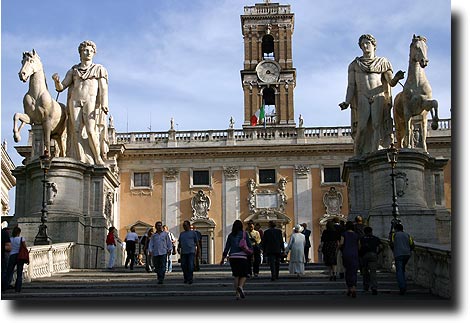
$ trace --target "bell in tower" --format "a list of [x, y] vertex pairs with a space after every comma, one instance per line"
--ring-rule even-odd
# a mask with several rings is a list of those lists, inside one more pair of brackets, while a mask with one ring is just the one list
[[292, 55], [292, 36], [294, 29], [294, 14], [290, 12], [290, 5], [282, 5], [268, 1], [244, 7], [244, 14], [240, 16], [244, 41], [244, 68], [241, 72], [242, 87], [244, 92], [244, 122], [243, 127], [254, 127], [262, 125], [271, 127], [276, 126], [296, 126], [294, 118], [294, 102], [293, 98], [296, 81], [296, 71], [293, 66]]

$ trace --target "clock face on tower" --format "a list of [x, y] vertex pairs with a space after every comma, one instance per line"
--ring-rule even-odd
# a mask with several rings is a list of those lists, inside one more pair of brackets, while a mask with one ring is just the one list
[[279, 78], [281, 69], [278, 63], [274, 61], [262, 61], [257, 65], [256, 70], [259, 79], [263, 82], [267, 83], [271, 83], [276, 82]]

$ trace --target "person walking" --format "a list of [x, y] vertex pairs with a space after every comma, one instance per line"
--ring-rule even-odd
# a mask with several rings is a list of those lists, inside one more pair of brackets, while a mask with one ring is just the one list
[[169, 256], [168, 254], [166, 271], [168, 273], [172, 272], [172, 255], [176, 254], [176, 243], [177, 241], [173, 233], [169, 231], [169, 229], [167, 225], [163, 225], [163, 227], [164, 231], [168, 233], [169, 236], [172, 243], [172, 252]]
[[7, 267], [6, 276], [6, 284], [4, 287], [2, 284], [2, 291], [10, 286], [13, 279], [13, 275], [16, 267], [16, 280], [14, 288], [17, 293], [21, 292], [22, 285], [23, 275], [24, 262], [17, 259], [18, 255], [21, 245], [25, 245], [23, 246], [27, 248], [25, 239], [21, 235], [21, 229], [17, 226], [12, 230], [11, 245], [11, 249]]
[[345, 270], [345, 277], [346, 283], [348, 290], [347, 295], [356, 298], [357, 275], [357, 271], [359, 268], [359, 249], [360, 245], [358, 233], [354, 232], [354, 223], [351, 221], [347, 221], [346, 226], [346, 230], [343, 234], [340, 241], [340, 249], [342, 249], [343, 258], [343, 262]]
[[394, 228], [394, 232], [391, 237], [390, 245], [393, 251], [395, 262], [396, 272], [396, 276], [400, 292], [400, 295], [404, 295], [406, 293], [407, 287], [405, 269], [406, 265], [411, 257], [411, 253], [414, 249], [415, 245], [412, 236], [402, 230], [404, 230], [402, 223], [397, 223]]
[[[336, 271], [339, 276], [340, 279], [344, 279], [344, 273], [345, 271], [343, 263], [343, 254], [341, 248], [338, 247], [337, 252], [337, 260]], [[345, 222], [341, 221], [337, 218], [334, 219], [335, 229], [338, 233], [340, 238], [345, 231]]]
[[261, 238], [259, 233], [254, 227], [254, 223], [251, 219], [247, 225], [247, 233], [253, 248], [253, 253], [250, 257], [249, 255], [250, 274], [255, 277], [259, 277], [259, 271], [261, 260], [261, 248], [260, 250]]
[[9, 254], [11, 250], [11, 243], [10, 236], [8, 228], [8, 223], [5, 221], [3, 221], [1, 227], [2, 225], [1, 233], [2, 255], [1, 264], [2, 276], [1, 281], [2, 287], [2, 291], [6, 290], [6, 289], [8, 285], [6, 279], [6, 277]]
[[[355, 231], [358, 235], [360, 240], [364, 235], [366, 235], [365, 234], [364, 230], [365, 226], [363, 222], [363, 219], [361, 215], [357, 215], [354, 220], [354, 233]], [[362, 262], [362, 257], [360, 257], [359, 260], [359, 268], [361, 275], [363, 275], [364, 269], [364, 265]]]
[[240, 248], [240, 240], [245, 239], [248, 248], [252, 248], [251, 242], [243, 228], [243, 223], [239, 220], [235, 220], [232, 226], [232, 231], [227, 237], [220, 265], [224, 265], [226, 257], [228, 256], [234, 282], [234, 286], [237, 300], [246, 296], [243, 288], [249, 273], [248, 255]]
[[202, 243], [202, 234], [197, 230], [195, 225], [192, 224], [191, 226], [191, 230], [195, 231], [196, 235], [197, 234], [199, 242], [198, 244], [198, 248], [196, 252], [195, 258], [194, 271], [199, 271], [200, 269], [200, 258], [202, 254], [202, 249], [201, 251]]
[[[264, 232], [261, 228], [261, 225], [259, 223], [255, 223], [254, 228], [259, 234], [260, 235], [260, 239], [262, 240]], [[263, 254], [262, 249], [260, 244], [260, 264], [261, 264], [265, 263], [265, 259], [263, 258]]]
[[373, 295], [378, 295], [377, 289], [378, 287], [376, 271], [378, 266], [378, 255], [381, 251], [382, 247], [380, 239], [372, 234], [373, 231], [371, 227], [368, 226], [364, 228], [364, 236], [360, 240], [360, 246], [359, 254], [361, 258], [361, 263], [363, 271], [363, 285], [364, 291], [368, 291], [370, 286]]
[[149, 228], [145, 234], [141, 239], [140, 243], [142, 244], [143, 248], [143, 252], [145, 256], [145, 269], [148, 273], [152, 271], [153, 271], [153, 265], [152, 256], [150, 255], [149, 248], [149, 244], [151, 237], [153, 234], [153, 228]]
[[135, 232], [135, 228], [136, 227], [132, 226], [126, 236], [124, 241], [126, 242], [126, 253], [125, 268], [127, 268], [129, 263], [130, 270], [133, 270], [134, 268], [135, 259], [136, 245], [138, 242], [138, 236]]
[[302, 233], [305, 237], [305, 244], [304, 251], [305, 263], [308, 263], [309, 261], [309, 249], [311, 248], [311, 244], [310, 240], [311, 230], [308, 229], [306, 223], [302, 223], [302, 227], [303, 227]]
[[109, 254], [110, 254], [107, 268], [111, 270], [114, 269], [115, 260], [116, 252], [116, 243], [115, 230], [115, 226], [114, 228], [113, 226], [108, 229], [108, 233], [106, 239], [107, 251], [108, 249]]
[[172, 243], [169, 236], [167, 232], [163, 231], [163, 225], [161, 221], [157, 221], [155, 224], [156, 231], [151, 237], [149, 244], [149, 251], [153, 259], [153, 263], [157, 276], [158, 284], [162, 284], [165, 276], [167, 256], [172, 253]]
[[323, 260], [324, 264], [328, 267], [329, 273], [329, 281], [336, 281], [337, 252], [338, 252], [339, 243], [341, 236], [336, 229], [333, 221], [328, 221], [326, 225], [326, 229], [322, 232], [321, 241], [318, 251], [323, 253]]
[[305, 252], [304, 254], [305, 249], [306, 241], [305, 242], [306, 236], [302, 233], [303, 229], [303, 225], [298, 224], [294, 227], [294, 231], [290, 238], [289, 242], [286, 249], [286, 256], [291, 250], [289, 265], [289, 273], [297, 276], [297, 278], [304, 274], [305, 270]]
[[184, 231], [180, 233], [178, 241], [178, 252], [181, 256], [181, 266], [183, 273], [184, 279], [184, 283], [191, 284], [193, 283], [194, 261], [195, 256], [198, 248], [199, 240], [197, 235], [195, 231], [190, 230], [190, 222], [186, 220], [183, 223], [183, 227]]
[[269, 223], [269, 228], [264, 232], [261, 245], [262, 243], [263, 254], [267, 257], [270, 268], [271, 274], [271, 281], [277, 280], [279, 278], [279, 274], [281, 255], [285, 253], [285, 249], [282, 231], [276, 228], [276, 223], [272, 219]]

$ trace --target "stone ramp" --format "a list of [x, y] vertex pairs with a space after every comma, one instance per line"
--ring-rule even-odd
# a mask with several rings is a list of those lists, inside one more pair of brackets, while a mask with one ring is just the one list
[[[194, 273], [194, 281], [192, 285], [184, 284], [181, 268], [175, 263], [173, 272], [167, 274], [162, 285], [157, 284], [156, 273], [146, 273], [143, 267], [136, 267], [133, 271], [123, 268], [118, 268], [114, 270], [75, 270], [50, 277], [37, 279], [29, 283], [24, 283], [22, 293], [16, 293], [11, 289], [2, 294], [2, 299], [43, 301], [52, 300], [122, 300], [155, 299], [169, 302], [183, 299], [187, 302], [236, 302], [233, 287], [233, 281], [229, 265], [202, 265], [200, 271]], [[378, 303], [383, 302], [395, 302], [412, 303], [434, 301], [441, 305], [449, 304], [449, 301], [430, 294], [428, 290], [409, 282], [407, 295], [399, 295], [394, 274], [386, 272], [378, 272], [379, 288], [379, 295], [373, 295], [362, 290], [362, 277], [358, 274], [358, 296], [354, 300], [346, 296], [346, 288], [344, 280], [339, 278], [335, 281], [329, 281], [324, 265], [314, 264], [307, 264], [306, 273], [300, 279], [288, 273], [288, 268], [286, 264], [281, 264], [280, 279], [274, 282], [270, 281], [270, 274], [268, 265], [261, 265], [260, 277], [248, 279], [244, 289], [247, 295], [245, 300], [267, 302], [271, 304], [296, 301], [315, 301], [317, 305], [323, 302], [345, 302], [358, 301]]]

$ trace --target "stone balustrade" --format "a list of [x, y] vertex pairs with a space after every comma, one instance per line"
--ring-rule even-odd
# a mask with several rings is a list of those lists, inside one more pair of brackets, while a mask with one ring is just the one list
[[[257, 141], [272, 140], [277, 140], [281, 143], [289, 144], [296, 143], [297, 140], [302, 140], [302, 143], [320, 144], [331, 143], [333, 140], [352, 144], [351, 131], [351, 126], [325, 127], [310, 127], [306, 128], [282, 127], [277, 126], [268, 128], [258, 127], [240, 129], [212, 130], [177, 131], [171, 130], [164, 132], [140, 132], [118, 133], [113, 137], [112, 144], [155, 144], [162, 147], [172, 147], [176, 146], [180, 147], [188, 145], [198, 145], [198, 143], [218, 145], [233, 145], [233, 140], [238, 144], [257, 144]], [[450, 136], [451, 126], [451, 119], [441, 119], [438, 124], [439, 126], [437, 130], [432, 130], [429, 122], [428, 133], [428, 137]]]
[[73, 243], [58, 243], [58, 244], [28, 247], [30, 254], [30, 261], [29, 265], [25, 264], [23, 272], [24, 281], [31, 281], [32, 279], [51, 276], [53, 273], [66, 272], [70, 270], [72, 261], [71, 259]]
[[[451, 265], [451, 250], [450, 245], [436, 245], [416, 242], [415, 248], [409, 261], [406, 267], [407, 277], [412, 280], [415, 284], [428, 288], [431, 293], [446, 298], [451, 298], [452, 294]], [[384, 252], [379, 255], [379, 264], [381, 268], [394, 272], [395, 270], [393, 253], [387, 240], [382, 240], [382, 244], [384, 248]]]
[[[66, 243], [60, 243], [49, 245], [28, 247], [30, 254], [30, 263], [24, 265], [23, 274], [23, 282], [29, 282], [34, 279], [44, 277], [49, 277], [56, 273], [67, 272], [71, 269], [77, 267], [74, 263], [74, 254], [77, 253], [83, 252], [82, 248], [94, 248], [96, 257], [90, 260], [92, 267], [101, 268], [105, 267], [104, 258], [105, 260], [103, 253], [108, 253], [103, 249], [99, 249], [98, 246], [87, 246], [82, 244], [78, 244], [71, 242]], [[123, 261], [125, 258], [125, 250], [119, 245], [116, 251], [116, 264], [122, 265]]]
[[244, 9], [244, 15], [258, 15], [277, 14], [286, 14], [290, 13], [290, 5], [278, 5], [276, 6], [245, 6]]

